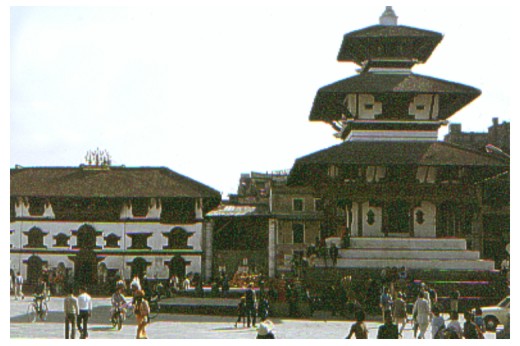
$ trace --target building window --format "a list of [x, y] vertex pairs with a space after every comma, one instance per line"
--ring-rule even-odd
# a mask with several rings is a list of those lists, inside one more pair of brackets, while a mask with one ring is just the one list
[[29, 212], [31, 216], [39, 216], [43, 215], [44, 211], [45, 203], [45, 199], [41, 198], [30, 198], [29, 201]]
[[150, 249], [152, 248], [148, 246], [147, 242], [148, 236], [149, 238], [152, 234], [150, 233], [137, 233], [133, 234], [129, 234], [132, 240], [132, 243], [129, 249]]
[[315, 198], [314, 201], [314, 210], [318, 212], [321, 211], [323, 211], [323, 202], [321, 198]]
[[293, 201], [293, 211], [303, 211], [304, 209], [304, 203], [303, 199], [299, 198], [294, 198]]
[[438, 178], [440, 182], [455, 182], [459, 180], [460, 176], [460, 172], [458, 167], [451, 167], [447, 166], [446, 167], [442, 167], [439, 171]]
[[425, 220], [424, 219], [424, 212], [421, 210], [417, 210], [415, 214], [416, 214], [416, 220], [418, 224], [423, 224]]
[[373, 110], [374, 106], [374, 104], [365, 104], [364, 106], [365, 110]]
[[57, 247], [69, 247], [69, 241], [70, 237], [63, 233], [60, 233], [54, 237], [55, 242], [54, 246]]
[[28, 232], [24, 232], [24, 233], [28, 238], [28, 243], [23, 247], [30, 248], [47, 248], [44, 244], [44, 237], [46, 234], [40, 229], [36, 227], [34, 227]]
[[303, 244], [304, 242], [304, 225], [300, 223], [293, 223], [292, 227], [293, 235], [293, 244]]
[[119, 243], [120, 239], [121, 238], [113, 233], [112, 233], [110, 234], [104, 238], [105, 242], [105, 247], [108, 248], [118, 248], [120, 247]]
[[330, 165], [328, 168], [328, 176], [332, 178], [334, 178], [338, 176], [339, 174], [339, 168], [335, 165]]
[[167, 233], [163, 233], [168, 239], [168, 245], [163, 248], [166, 249], [180, 249], [193, 248], [190, 246], [188, 246], [188, 239], [192, 234], [182, 228], [178, 227], [173, 229]]
[[372, 209], [368, 209], [370, 210], [367, 213], [367, 221], [368, 225], [373, 225], [375, 222], [375, 214], [373, 210]]

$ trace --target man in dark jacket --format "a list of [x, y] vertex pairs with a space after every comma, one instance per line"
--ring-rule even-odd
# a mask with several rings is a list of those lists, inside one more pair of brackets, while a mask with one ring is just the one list
[[256, 325], [256, 307], [255, 309], [256, 301], [256, 296], [255, 292], [251, 283], [250, 282], [247, 289], [245, 294], [246, 298], [246, 309], [247, 323], [247, 327], [251, 327], [251, 318], [252, 320], [252, 324], [254, 328]]

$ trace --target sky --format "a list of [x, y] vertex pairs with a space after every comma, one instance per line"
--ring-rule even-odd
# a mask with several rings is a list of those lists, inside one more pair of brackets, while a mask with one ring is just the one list
[[[400, 1], [371, 1], [366, 5], [350, 1], [266, 1], [179, 1], [173, 3], [133, 1], [48, 2], [45, 7], [34, 1], [11, 1], [7, 14], [10, 45], [7, 69], [9, 73], [8, 114], [10, 166], [78, 166], [83, 163], [86, 152], [98, 148], [110, 152], [114, 165], [139, 166], [164, 166], [210, 186], [226, 195], [236, 192], [241, 173], [290, 169], [297, 158], [339, 143], [329, 125], [308, 120], [315, 94], [320, 87], [356, 75], [356, 64], [336, 62], [336, 57], [345, 33], [376, 24], [387, 5], [392, 5], [400, 24], [440, 32], [445, 36], [427, 62], [413, 68], [413, 72], [473, 86], [483, 91], [481, 96], [448, 120], [462, 124], [463, 131], [486, 132], [494, 117], [509, 122], [512, 114], [512, 56], [518, 37], [513, 30], [514, 11], [508, 2], [450, 1], [422, 2]], [[448, 131], [443, 127], [440, 138]]]

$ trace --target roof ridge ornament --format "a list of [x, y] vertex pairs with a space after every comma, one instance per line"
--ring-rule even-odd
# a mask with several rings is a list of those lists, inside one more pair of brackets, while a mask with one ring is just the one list
[[397, 26], [398, 17], [396, 15], [392, 7], [393, 6], [386, 6], [386, 8], [384, 12], [380, 17], [379, 21], [381, 26], [382, 25], [393, 26]]

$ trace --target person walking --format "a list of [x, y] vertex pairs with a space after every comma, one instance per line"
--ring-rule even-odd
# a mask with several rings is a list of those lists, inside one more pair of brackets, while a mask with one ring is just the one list
[[445, 322], [444, 318], [440, 315], [440, 311], [438, 307], [434, 306], [432, 309], [433, 316], [434, 316], [431, 323], [432, 329], [432, 338], [435, 339], [441, 339], [443, 338], [444, 330], [446, 329]]
[[24, 279], [20, 272], [17, 272], [15, 279], [14, 291], [15, 293], [15, 300], [18, 300], [18, 298], [24, 299], [23, 288]]
[[77, 318], [79, 313], [79, 306], [78, 299], [74, 295], [73, 289], [71, 288], [68, 295], [64, 300], [65, 327], [65, 339], [75, 339]]
[[349, 333], [346, 339], [349, 339], [354, 335], [356, 339], [368, 339], [368, 330], [364, 322], [365, 318], [365, 314], [364, 311], [360, 310], [356, 312], [356, 322], [352, 325]]
[[419, 329], [419, 334], [418, 339], [425, 339], [425, 334], [429, 324], [431, 317], [431, 310], [429, 301], [427, 300], [423, 291], [421, 291], [418, 298], [414, 304], [413, 313], [416, 317]]
[[246, 297], [244, 296], [242, 296], [239, 303], [238, 302], [237, 311], [237, 319], [234, 326], [235, 326], [236, 329], [238, 324], [242, 319], [242, 326], [245, 327], [246, 320], [245, 322], [246, 316]]
[[407, 321], [406, 302], [404, 301], [402, 292], [398, 292], [397, 297], [399, 298], [395, 300], [393, 307], [393, 311], [396, 321], [398, 328], [400, 323], [401, 324], [401, 328], [399, 330], [399, 334], [402, 335], [402, 333], [405, 327]]
[[380, 326], [378, 330], [377, 339], [398, 339], [399, 335], [397, 326], [393, 322], [393, 318], [390, 310], [384, 313], [384, 315], [385, 321], [383, 325]]
[[85, 287], [79, 289], [80, 296], [79, 294], [78, 298], [79, 314], [77, 320], [78, 329], [80, 332], [80, 339], [84, 339], [88, 338], [88, 320], [92, 315], [92, 300]]
[[147, 333], [146, 331], [146, 327], [149, 322], [149, 317], [150, 309], [148, 301], [144, 297], [146, 292], [139, 290], [136, 294], [134, 306], [134, 313], [136, 317], [137, 325], [137, 330], [136, 339], [148, 339]]

